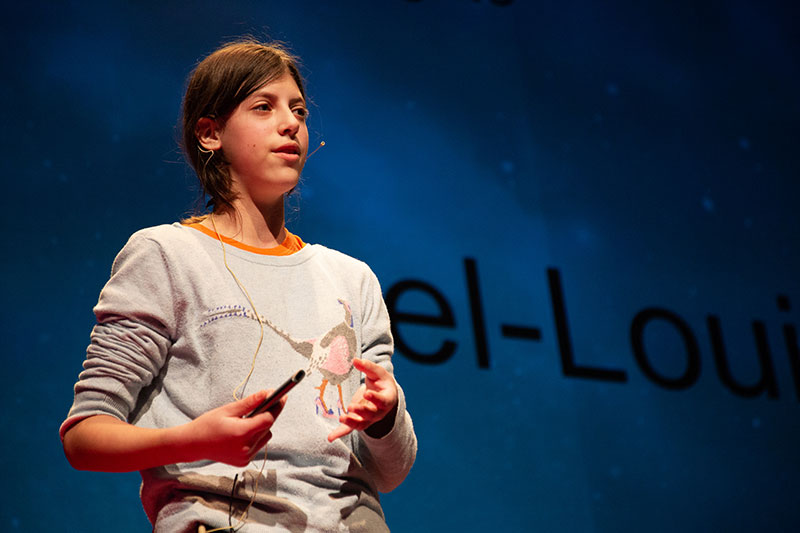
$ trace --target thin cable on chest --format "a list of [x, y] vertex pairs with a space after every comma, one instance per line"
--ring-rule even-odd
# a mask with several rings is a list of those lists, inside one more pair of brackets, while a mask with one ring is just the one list
[[260, 334], [257, 346], [254, 352], [250, 369], [246, 377], [237, 386], [233, 392], [233, 396], [234, 400], [241, 400], [244, 396], [244, 391], [248, 382], [254, 371], [257, 357], [264, 338], [264, 324], [262, 319], [256, 308], [252, 299], [244, 285], [238, 278], [230, 267], [227, 261], [226, 249], [222, 238], [217, 229], [213, 214], [209, 216], [218, 240], [221, 246], [224, 266], [233, 278], [237, 285], [246, 297], [259, 324], [260, 328]]
[[[217, 229], [213, 214], [210, 217], [214, 231], [221, 246], [224, 266], [230, 274], [247, 299], [260, 327], [260, 335], [252, 360], [250, 369], [247, 375], [235, 388], [233, 392], [233, 398], [238, 401], [243, 398], [246, 387], [254, 371], [256, 360], [264, 338], [264, 323], [254, 304], [253, 300], [244, 285], [238, 278], [230, 267], [227, 261], [226, 249], [222, 238]], [[263, 474], [267, 461], [266, 450], [262, 465], [254, 481], [253, 494], [247, 506], [237, 520], [237, 525], [232, 525], [233, 511], [233, 501], [239, 474], [235, 475], [232, 483], [229, 510], [229, 526], [207, 530], [207, 533], [230, 530], [237, 531], [245, 522], [247, 515], [257, 496], [259, 482]]]

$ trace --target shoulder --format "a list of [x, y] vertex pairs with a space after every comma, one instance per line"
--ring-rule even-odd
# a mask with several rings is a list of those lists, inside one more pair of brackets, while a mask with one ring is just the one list
[[369, 266], [363, 261], [339, 251], [319, 244], [307, 245], [311, 246], [314, 253], [313, 257], [320, 262], [334, 267], [341, 268], [354, 273], [359, 273], [363, 275], [374, 276], [374, 274]]
[[135, 245], [147, 242], [153, 243], [162, 247], [168, 247], [176, 245], [196, 243], [196, 237], [191, 229], [178, 223], [164, 224], [141, 229], [132, 234], [127, 243]]
[[366, 298], [370, 299], [378, 297], [383, 293], [377, 276], [366, 262], [336, 250], [318, 244], [308, 245], [313, 247], [313, 254], [314, 260], [326, 274], [330, 278], [339, 280]]
[[197, 236], [193, 235], [193, 231], [179, 224], [174, 224], [165, 224], [141, 229], [132, 234], [117, 256], [114, 262], [114, 270], [122, 263], [160, 263], [169, 262], [168, 257], [185, 256], [185, 254], [197, 249]]
[[123, 248], [123, 252], [127, 250], [135, 250], [140, 251], [149, 250], [153, 252], [158, 251], [163, 254], [168, 255], [175, 253], [181, 254], [198, 248], [198, 244], [203, 241], [201, 233], [178, 223], [172, 223], [150, 227], [139, 230], [132, 234]]

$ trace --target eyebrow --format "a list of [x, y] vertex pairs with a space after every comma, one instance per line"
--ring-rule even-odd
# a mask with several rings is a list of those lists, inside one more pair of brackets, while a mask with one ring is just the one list
[[[250, 94], [247, 98], [260, 98], [258, 97], [267, 98], [273, 100], [278, 99], [277, 95], [271, 92], [266, 89], [259, 89]], [[289, 104], [301, 103], [305, 106], [305, 99], [301, 96], [297, 96], [289, 100]]]

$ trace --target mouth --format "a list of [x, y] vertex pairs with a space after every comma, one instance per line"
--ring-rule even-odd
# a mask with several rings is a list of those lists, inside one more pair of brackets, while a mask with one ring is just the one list
[[273, 150], [273, 152], [278, 154], [293, 155], [300, 156], [301, 151], [299, 145], [294, 143], [287, 143]]

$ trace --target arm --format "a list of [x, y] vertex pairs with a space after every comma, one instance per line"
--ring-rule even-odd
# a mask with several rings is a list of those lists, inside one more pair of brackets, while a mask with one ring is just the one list
[[174, 339], [179, 336], [178, 321], [175, 311], [181, 301], [181, 294], [175, 292], [170, 262], [159, 243], [147, 237], [146, 232], [136, 232], [114, 260], [111, 277], [101, 293], [95, 312], [98, 324], [93, 328], [83, 369], [75, 386], [74, 403], [60, 430], [66, 456], [70, 463], [78, 469], [106, 471], [129, 471], [194, 459], [196, 453], [190, 439], [191, 435], [185, 428], [145, 429], [128, 424], [139, 400], [140, 391], [151, 384], [161, 372]]
[[141, 428], [122, 421], [109, 415], [94, 415], [82, 420], [66, 431], [63, 442], [65, 453], [71, 465], [80, 470], [115, 472], [135, 471], [174, 463], [195, 461], [205, 459], [222, 462], [236, 466], [245, 466], [267, 443], [271, 436], [270, 429], [285, 403], [285, 396], [279, 407], [248, 419], [241, 418], [260, 403], [270, 391], [262, 391], [207, 412], [189, 423], [165, 429]]
[[390, 331], [389, 316], [382, 297], [378, 281], [372, 272], [367, 272], [361, 289], [363, 297], [361, 323], [361, 359], [355, 359], [353, 365], [364, 374], [364, 380], [348, 407], [349, 413], [340, 419], [341, 425], [329, 435], [329, 441], [357, 430], [353, 444], [353, 451], [372, 475], [379, 491], [388, 493], [395, 488], [405, 479], [415, 460], [417, 449], [417, 441], [411, 418], [406, 409], [405, 394], [394, 378], [392, 361], [393, 343]]

